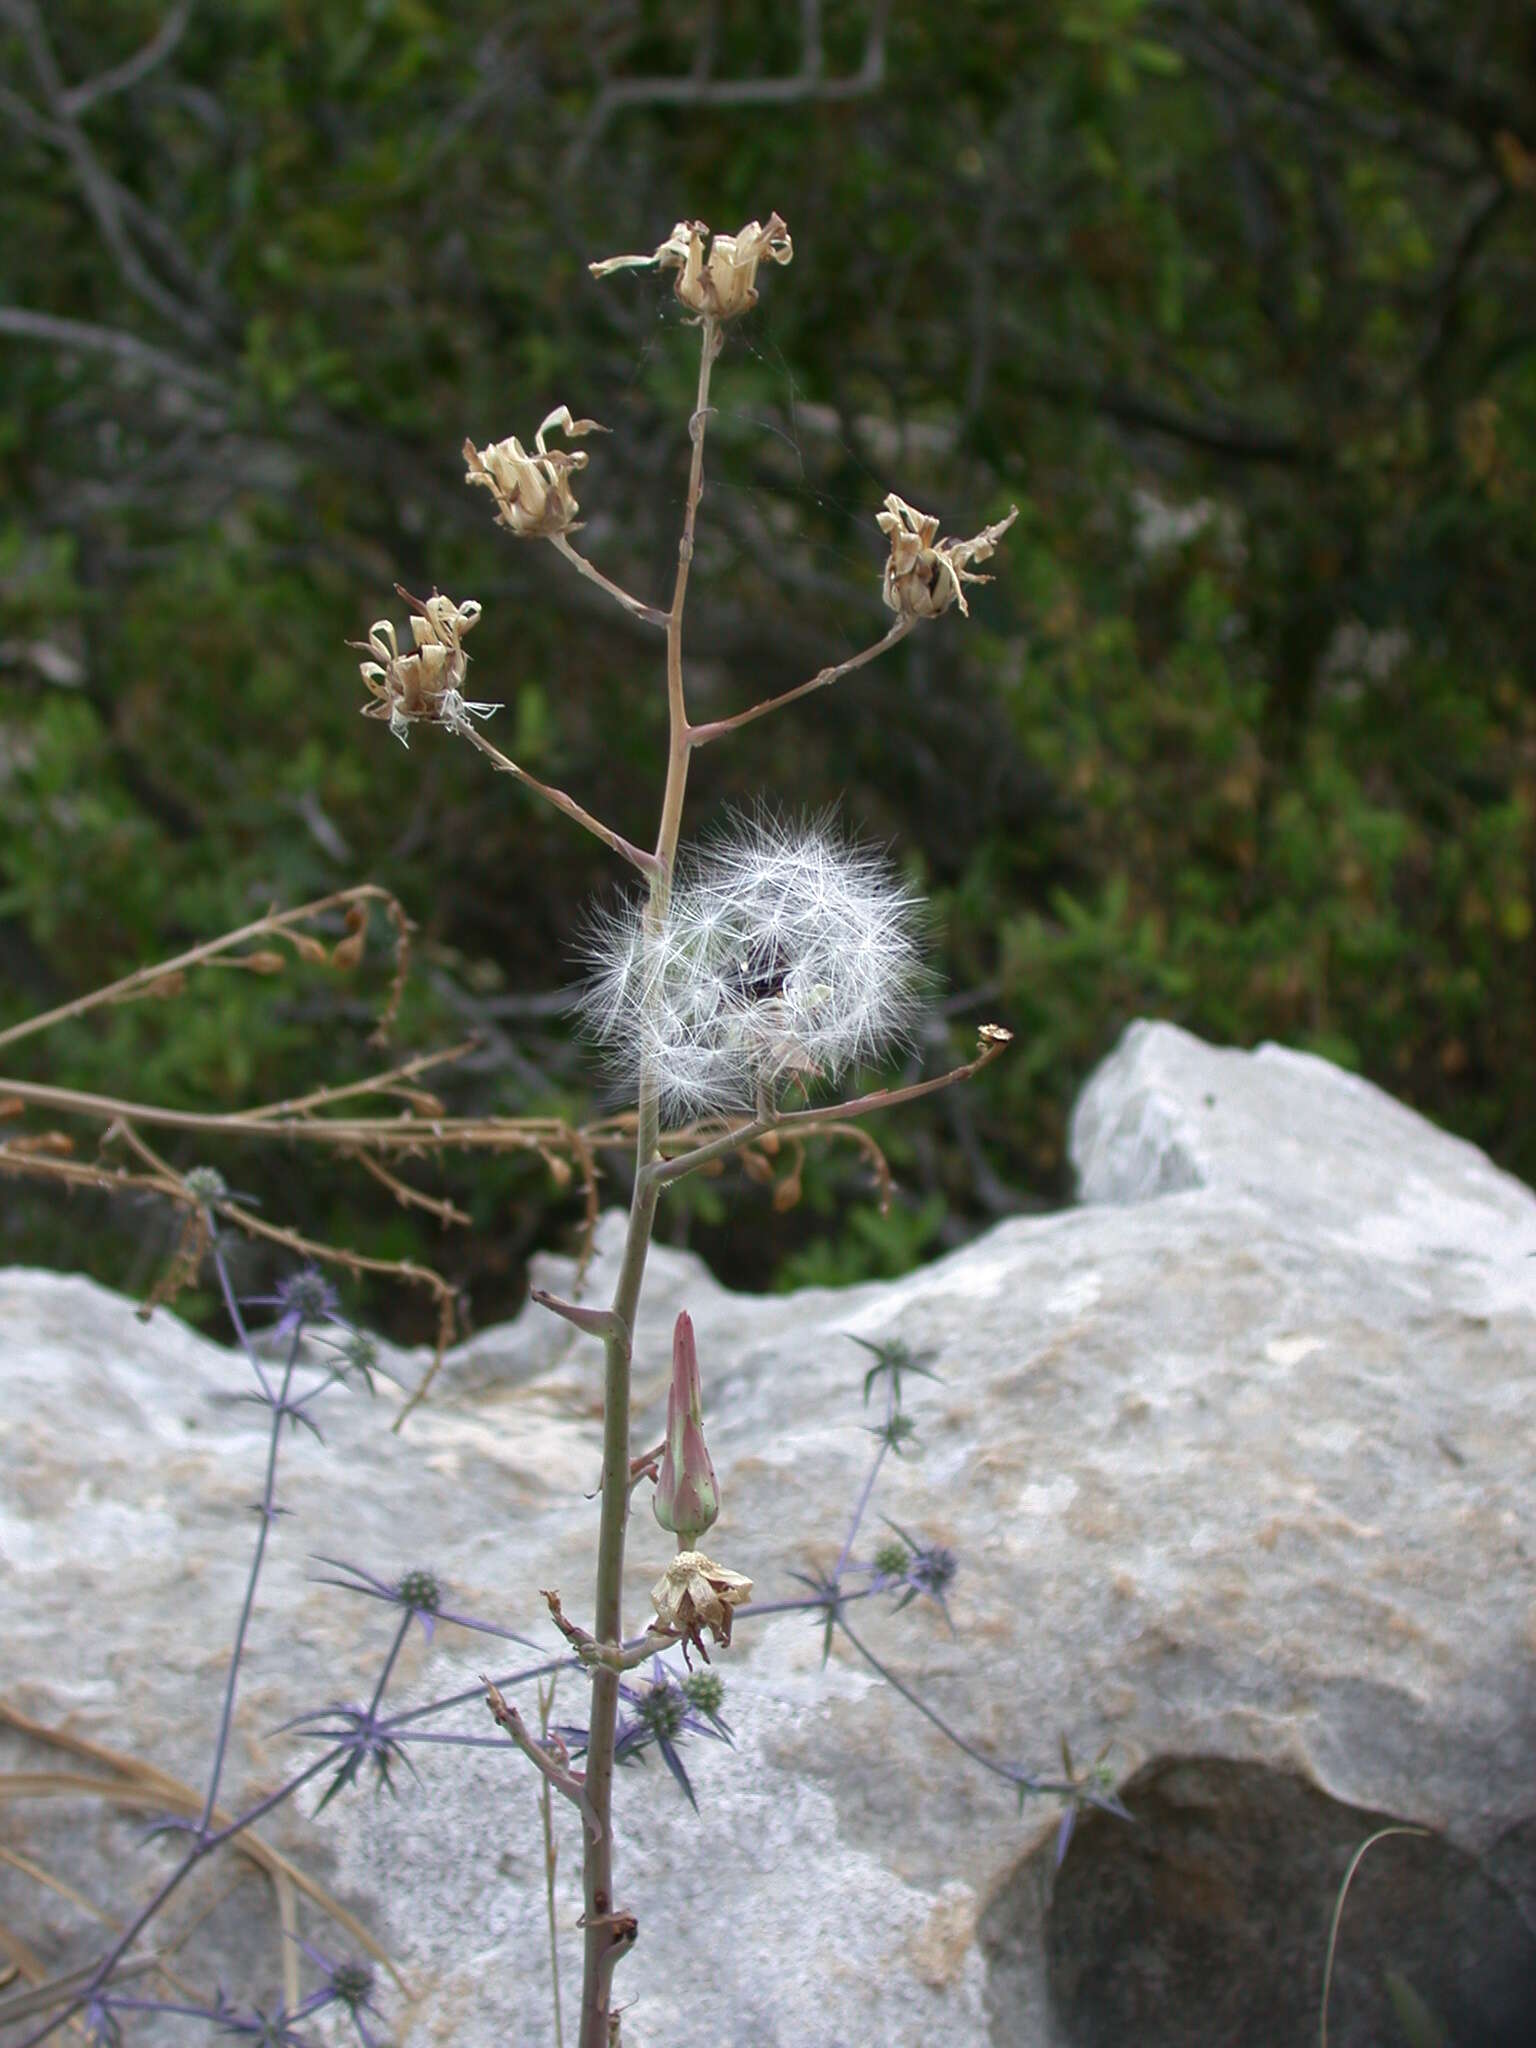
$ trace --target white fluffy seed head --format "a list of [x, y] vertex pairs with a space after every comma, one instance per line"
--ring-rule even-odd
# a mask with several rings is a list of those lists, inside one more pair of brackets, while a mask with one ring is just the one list
[[721, 835], [679, 856], [667, 913], [655, 933], [646, 934], [644, 897], [593, 920], [587, 935], [588, 976], [578, 1003], [588, 1034], [603, 1048], [613, 1074], [633, 1089], [647, 1070], [655, 1074], [665, 1122], [755, 1108], [761, 1094], [776, 1102], [793, 1082], [834, 1084], [850, 1070], [874, 1062], [910, 1041], [927, 978], [920, 951], [922, 903], [878, 853], [848, 844], [826, 819], [794, 824], [759, 815], [733, 818]]

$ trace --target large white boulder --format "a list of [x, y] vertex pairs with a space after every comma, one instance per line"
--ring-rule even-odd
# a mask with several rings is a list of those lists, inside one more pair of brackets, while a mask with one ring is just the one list
[[[954, 1549], [953, 1635], [933, 1604], [861, 1603], [859, 1631], [923, 1699], [986, 1754], [1053, 1773], [1064, 1733], [1079, 1760], [1105, 1754], [1136, 1824], [1088, 1815], [1056, 1874], [1057, 1804], [1018, 1804], [839, 1642], [823, 1668], [820, 1630], [801, 1614], [748, 1622], [719, 1662], [737, 1746], [689, 1742], [697, 1816], [654, 1758], [620, 1777], [619, 1901], [639, 1915], [640, 1944], [617, 1978], [629, 2048], [994, 2048], [1302, 2040], [1314, 2032], [1329, 1914], [1349, 1854], [1385, 1818], [1430, 1830], [1378, 1844], [1358, 1874], [1342, 1933], [1330, 2038], [1386, 2041], [1403, 1981], [1463, 2040], [1516, 2043], [1536, 2002], [1536, 1604], [1531, 1573], [1536, 1462], [1536, 1198], [1477, 1153], [1326, 1062], [1284, 1051], [1216, 1051], [1168, 1025], [1136, 1025], [1087, 1086], [1073, 1128], [1084, 1207], [1008, 1224], [903, 1281], [761, 1299], [728, 1294], [688, 1255], [654, 1253], [638, 1324], [637, 1443], [660, 1435], [672, 1318], [685, 1305], [697, 1324], [710, 1438], [726, 1507], [708, 1547], [771, 1599], [795, 1593], [792, 1571], [833, 1562], [871, 1454], [856, 1337], [904, 1340], [943, 1377], [907, 1383], [919, 1454], [885, 1464], [860, 1556], [894, 1523]], [[30, 1716], [201, 1781], [245, 1573], [265, 1432], [240, 1358], [79, 1278], [0, 1272], [0, 1696]], [[277, 1723], [372, 1685], [392, 1613], [314, 1582], [314, 1553], [350, 1558], [384, 1578], [430, 1566], [452, 1604], [556, 1647], [538, 1589], [585, 1611], [598, 1463], [598, 1347], [535, 1309], [452, 1353], [435, 1399], [393, 1435], [400, 1395], [326, 1397], [324, 1443], [284, 1442], [277, 1523], [255, 1608], [226, 1781], [230, 1798], [258, 1795], [302, 1755]], [[551, 2041], [542, 1857], [533, 1774], [512, 1749], [418, 1749], [394, 1799], [354, 1788], [313, 1819], [310, 1794], [263, 1831], [376, 1931], [415, 1995], [380, 1994], [399, 2041], [466, 2048]], [[168, 1864], [141, 1822], [88, 1796], [0, 1804], [0, 1840], [120, 1918]], [[252, 1875], [176, 1957], [186, 1979], [272, 2000], [283, 1984], [276, 1895]], [[102, 1939], [70, 1901], [0, 1860], [0, 1921], [57, 1969], [87, 1960]], [[467, 1687], [523, 1655], [444, 1626], [403, 1653], [390, 1697], [403, 1705]], [[569, 2040], [579, 1958], [577, 1844], [562, 1812], [558, 1891]], [[631, 1626], [669, 1546], [641, 1501], [631, 1547]], [[0, 1730], [6, 1768], [87, 1767]], [[605, 1217], [587, 1295], [604, 1299], [623, 1224]], [[187, 2041], [191, 2022], [125, 2021], [128, 2040]], [[324, 1949], [350, 1945], [301, 1900], [302, 1932]], [[199, 1880], [165, 1917], [173, 1931], [216, 1895]], [[440, 1725], [494, 1732], [473, 1701]], [[556, 1719], [582, 1718], [576, 1679], [562, 1683]], [[425, 1359], [385, 1354], [407, 1384]]]

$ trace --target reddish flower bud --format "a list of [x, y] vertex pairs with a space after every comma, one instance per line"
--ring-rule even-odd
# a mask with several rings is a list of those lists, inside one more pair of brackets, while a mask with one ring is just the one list
[[715, 1522], [719, 1511], [718, 1485], [703, 1433], [701, 1388], [695, 1337], [690, 1316], [685, 1311], [678, 1316], [674, 1332], [672, 1377], [669, 1392], [665, 1449], [652, 1507], [661, 1526], [677, 1535], [683, 1550], [693, 1550], [699, 1537]]

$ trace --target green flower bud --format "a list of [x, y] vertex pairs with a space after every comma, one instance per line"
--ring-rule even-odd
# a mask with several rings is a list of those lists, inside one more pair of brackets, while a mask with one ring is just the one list
[[690, 1673], [683, 1679], [682, 1690], [691, 1706], [708, 1715], [717, 1715], [723, 1702], [725, 1688], [722, 1680], [715, 1672], [702, 1670]]

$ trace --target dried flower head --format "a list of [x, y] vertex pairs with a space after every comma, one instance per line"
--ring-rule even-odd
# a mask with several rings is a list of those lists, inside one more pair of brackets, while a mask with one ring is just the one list
[[890, 539], [890, 554], [884, 573], [883, 595], [887, 606], [907, 618], [938, 617], [956, 601], [963, 614], [969, 615], [963, 584], [990, 581], [969, 569], [970, 562], [988, 559], [1019, 513], [1014, 506], [1005, 518], [968, 539], [938, 538], [938, 518], [919, 512], [894, 493], [888, 495], [876, 522]]
[[590, 973], [579, 1003], [587, 1030], [606, 1050], [614, 1072], [632, 1086], [643, 1070], [654, 1075], [668, 1119], [754, 1109], [764, 1096], [774, 1100], [790, 1082], [834, 1081], [909, 1040], [926, 978], [919, 948], [920, 902], [877, 853], [849, 845], [825, 822], [790, 824], [762, 815], [735, 819], [718, 838], [681, 856], [666, 913], [650, 930], [641, 897], [591, 924], [587, 945]]
[[461, 695], [469, 661], [462, 639], [481, 617], [481, 605], [473, 599], [457, 603], [436, 592], [427, 601], [408, 599], [414, 608], [410, 623], [414, 651], [401, 655], [393, 622], [378, 620], [370, 629], [366, 649], [375, 658], [358, 665], [374, 701], [362, 707], [364, 716], [387, 719], [393, 734], [408, 746], [408, 726], [415, 721], [437, 721], [456, 728], [469, 716], [490, 717], [499, 705], [469, 702]]
[[718, 1645], [730, 1645], [733, 1610], [751, 1599], [753, 1581], [717, 1564], [702, 1552], [689, 1550], [677, 1553], [653, 1588], [650, 1597], [660, 1626], [674, 1631], [703, 1652], [702, 1631], [707, 1630]]
[[515, 436], [478, 450], [468, 438], [463, 445], [467, 481], [489, 489], [497, 507], [497, 521], [519, 537], [550, 538], [576, 529], [578, 508], [570, 480], [572, 473], [587, 465], [588, 452], [547, 448], [545, 435], [556, 426], [571, 439], [606, 430], [593, 420], [574, 420], [568, 407], [561, 406], [548, 413], [536, 432], [534, 453], [530, 455]]
[[785, 266], [792, 260], [793, 246], [785, 222], [774, 212], [765, 225], [752, 220], [734, 235], [716, 234], [711, 241], [709, 227], [701, 222], [679, 222], [652, 255], [624, 255], [588, 265], [594, 277], [601, 278], [618, 269], [646, 267], [677, 271], [674, 290], [679, 300], [698, 316], [726, 321], [748, 311], [757, 303], [756, 273], [763, 259]]

